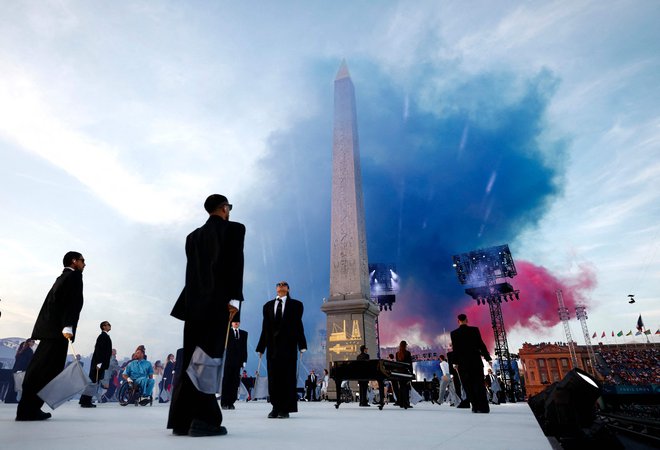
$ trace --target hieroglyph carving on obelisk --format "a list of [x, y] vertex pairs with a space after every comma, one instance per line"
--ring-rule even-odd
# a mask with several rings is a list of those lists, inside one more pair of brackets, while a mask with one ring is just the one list
[[334, 360], [343, 360], [354, 359], [359, 352], [359, 345], [366, 344], [375, 356], [377, 350], [376, 343], [375, 321], [380, 309], [370, 300], [370, 292], [361, 170], [354, 87], [345, 62], [343, 62], [335, 79], [333, 150], [332, 205], [331, 214], [331, 243], [330, 296], [321, 308], [327, 315], [327, 329], [326, 356], [329, 365]]
[[337, 74], [335, 81], [333, 149], [333, 169], [332, 190], [330, 299], [343, 298], [369, 298], [370, 292], [361, 170], [354, 87], [345, 62], [343, 62]]

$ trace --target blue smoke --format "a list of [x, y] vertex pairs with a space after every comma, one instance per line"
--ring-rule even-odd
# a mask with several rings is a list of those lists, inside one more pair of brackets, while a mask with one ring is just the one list
[[[484, 74], [465, 78], [450, 91], [434, 92], [431, 80], [443, 75], [427, 69], [405, 89], [375, 66], [358, 64], [350, 68], [356, 92], [369, 258], [369, 262], [395, 263], [403, 284], [395, 308], [403, 301], [415, 301], [414, 309], [428, 318], [428, 327], [454, 327], [454, 317], [447, 314], [455, 301], [464, 295], [451, 266], [450, 255], [504, 243], [513, 243], [522, 230], [537, 225], [555, 196], [561, 193], [563, 163], [566, 158], [566, 142], [544, 139], [544, 114], [558, 82], [548, 70], [524, 81], [512, 74]], [[256, 299], [245, 304], [253, 332], [260, 330], [261, 304], [274, 294], [274, 283], [281, 278], [290, 281], [293, 297], [306, 301], [305, 322], [310, 347], [320, 344], [319, 330], [325, 328], [325, 316], [320, 310], [322, 298], [329, 294], [329, 265], [333, 90], [332, 79], [336, 69], [325, 63], [318, 68], [319, 94], [324, 104], [320, 114], [294, 126], [270, 139], [270, 154], [262, 162], [266, 178], [254, 196], [254, 205], [264, 217], [248, 231], [247, 261], [259, 285], [246, 285], [246, 291]], [[417, 294], [413, 300], [406, 291], [413, 286]]]

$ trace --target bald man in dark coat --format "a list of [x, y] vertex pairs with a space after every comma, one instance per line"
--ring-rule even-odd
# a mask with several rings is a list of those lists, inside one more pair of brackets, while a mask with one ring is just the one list
[[98, 383], [104, 378], [105, 371], [109, 368], [109, 365], [112, 354], [112, 341], [108, 333], [111, 329], [111, 324], [107, 321], [103, 321], [100, 325], [101, 332], [97, 338], [89, 369], [89, 376], [92, 383], [83, 393], [80, 398], [79, 403], [83, 408], [92, 408], [96, 406], [92, 403], [92, 397], [96, 391]]
[[185, 371], [189, 366], [194, 350], [198, 346], [211, 358], [223, 357], [230, 315], [236, 314], [243, 299], [243, 275], [244, 259], [243, 250], [245, 231], [244, 225], [228, 220], [232, 206], [224, 195], [213, 194], [207, 198], [204, 207], [210, 216], [205, 224], [188, 235], [185, 246], [187, 259], [186, 274], [186, 283], [171, 313], [173, 317], [184, 321], [182, 371], [175, 386], [171, 401], [167, 428], [173, 430], [174, 435], [205, 436], [225, 435], [228, 431], [222, 425], [222, 414], [215, 395], [203, 393], [196, 388]]
[[31, 339], [41, 340], [24, 376], [22, 396], [17, 408], [16, 421], [35, 421], [49, 419], [52, 414], [41, 411], [44, 401], [36, 394], [62, 371], [65, 365], [69, 338], [73, 342], [75, 336], [80, 313], [83, 305], [83, 288], [82, 273], [85, 267], [85, 260], [79, 252], [70, 251], [66, 253], [63, 259], [64, 270], [57, 279], [48, 293], [40, 311], [32, 332]]

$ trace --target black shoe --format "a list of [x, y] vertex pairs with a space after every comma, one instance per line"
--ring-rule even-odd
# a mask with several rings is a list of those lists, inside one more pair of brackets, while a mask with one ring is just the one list
[[21, 415], [17, 415], [15, 420], [18, 421], [39, 421], [48, 419], [52, 417], [51, 413], [47, 413], [40, 410], [39, 411], [33, 414]]
[[189, 430], [188, 435], [192, 437], [216, 436], [227, 435], [227, 429], [223, 426], [217, 426], [211, 425], [207, 423], [197, 419], [193, 419]]
[[470, 408], [470, 403], [465, 401], [463, 401], [455, 407], [463, 409]]
[[489, 413], [489, 410], [483, 409], [475, 409], [477, 410], [472, 410], [473, 413]]
[[229, 405], [228, 408], [230, 410], [235, 410], [235, 406], [233, 405]]
[[81, 402], [80, 407], [85, 408], [96, 408], [96, 405], [89, 403], [82, 403]]
[[180, 428], [175, 428], [172, 430], [172, 434], [178, 436], [187, 436], [189, 431], [188, 429]]
[[368, 404], [359, 404], [360, 407], [370, 407], [370, 405]]
[[268, 418], [277, 418], [278, 416], [278, 415], [277, 411], [273, 410], [268, 414]]
[[277, 418], [283, 419], [285, 418], [289, 418], [289, 413], [287, 412], [280, 412], [282, 413], [278, 413]]
[[228, 409], [228, 406], [226, 405], [221, 405], [221, 409], [226, 410]]

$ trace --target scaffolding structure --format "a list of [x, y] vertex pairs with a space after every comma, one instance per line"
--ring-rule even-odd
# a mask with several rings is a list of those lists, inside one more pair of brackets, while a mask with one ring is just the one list
[[580, 321], [589, 358], [590, 365], [589, 370], [591, 374], [595, 376], [595, 370], [596, 360], [591, 341], [586, 321], [587, 317], [588, 318], [587, 314], [586, 309], [583, 305], [578, 305], [575, 309], [577, 319]]
[[576, 344], [573, 340], [571, 333], [569, 324], [570, 316], [569, 312], [564, 303], [563, 299], [562, 290], [556, 290], [556, 294], [559, 306], [558, 311], [559, 317], [563, 324], [569, 350], [570, 355], [574, 368], [578, 367], [576, 352]]
[[513, 278], [517, 273], [508, 244], [484, 249], [475, 250], [470, 252], [452, 256], [453, 264], [460, 284], [472, 286], [464, 291], [476, 301], [478, 305], [488, 304], [494, 337], [495, 349], [495, 356], [498, 362], [506, 396], [510, 402], [516, 402], [519, 387], [516, 382], [503, 319], [501, 303], [515, 300], [519, 300], [519, 291], [514, 289], [508, 282], [498, 282], [499, 279]]

